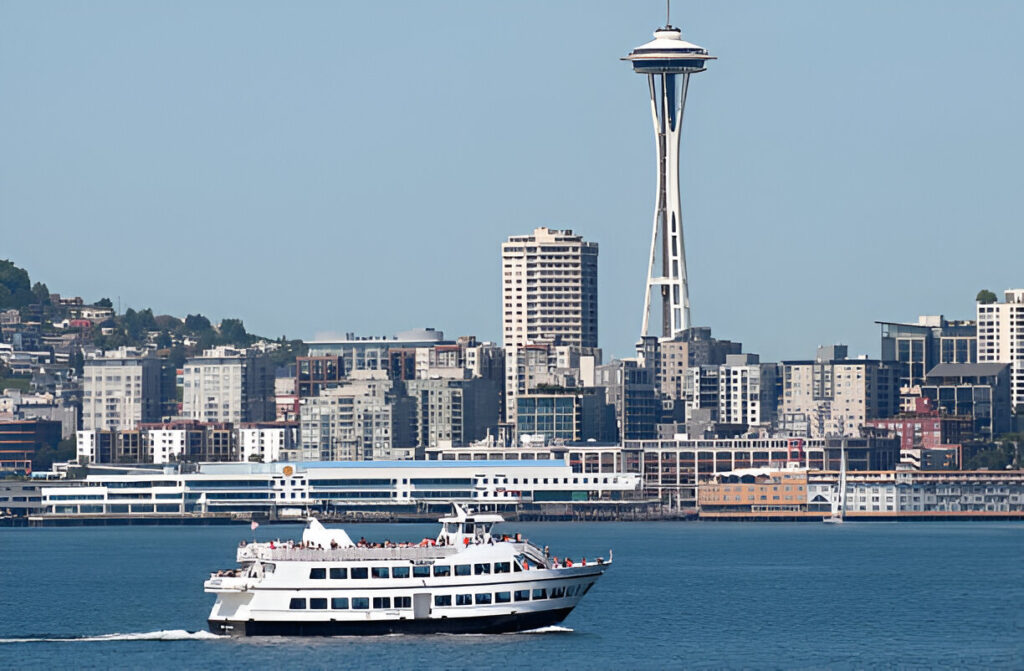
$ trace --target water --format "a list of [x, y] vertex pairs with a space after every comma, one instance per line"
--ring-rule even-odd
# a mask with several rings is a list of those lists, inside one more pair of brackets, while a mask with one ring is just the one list
[[[0, 668], [364, 668], [651, 668], [800, 668], [933, 667], [1024, 668], [1024, 523], [848, 523], [837, 528], [820, 524], [644, 523], [534, 524], [507, 525], [560, 555], [595, 557], [615, 548], [615, 563], [563, 625], [542, 632], [491, 636], [406, 636], [318, 639], [226, 639], [204, 632], [213, 597], [201, 591], [209, 570], [231, 566], [238, 540], [252, 537], [247, 527], [112, 527], [49, 529], [0, 529]], [[352, 526], [355, 537], [413, 539], [434, 533], [434, 525]], [[259, 539], [299, 537], [298, 525], [261, 526]]]

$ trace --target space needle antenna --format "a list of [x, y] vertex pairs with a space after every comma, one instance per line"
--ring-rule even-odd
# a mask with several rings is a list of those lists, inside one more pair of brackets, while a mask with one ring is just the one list
[[666, 27], [671, 26], [670, 17], [670, 6], [671, 0], [666, 0]]

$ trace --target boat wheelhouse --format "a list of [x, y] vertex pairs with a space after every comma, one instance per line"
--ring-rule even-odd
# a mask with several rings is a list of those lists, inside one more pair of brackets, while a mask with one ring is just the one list
[[208, 620], [212, 633], [239, 636], [270, 635], [357, 635], [403, 633], [499, 633], [529, 630], [557, 624], [565, 619], [611, 563], [611, 558], [560, 560], [517, 534], [513, 536], [494, 534], [494, 526], [504, 520], [496, 514], [477, 514], [453, 503], [454, 513], [439, 520], [442, 526], [437, 537], [406, 543], [353, 541], [344, 530], [327, 528], [310, 518], [300, 543], [265, 542], [240, 545], [237, 552], [238, 568], [216, 572], [204, 583], [205, 591], [218, 595]]

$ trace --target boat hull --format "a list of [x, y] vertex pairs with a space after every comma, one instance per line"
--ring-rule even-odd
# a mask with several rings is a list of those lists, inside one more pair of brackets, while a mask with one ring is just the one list
[[215, 634], [239, 637], [256, 636], [358, 636], [400, 634], [494, 634], [526, 631], [554, 625], [563, 621], [572, 612], [572, 607], [490, 616], [385, 620], [347, 621], [243, 621], [208, 620], [210, 631]]

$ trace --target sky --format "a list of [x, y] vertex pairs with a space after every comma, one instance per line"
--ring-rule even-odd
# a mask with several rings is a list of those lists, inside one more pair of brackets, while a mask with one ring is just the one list
[[[0, 1], [0, 252], [59, 293], [167, 314], [242, 318], [251, 333], [307, 339], [331, 333], [382, 335], [420, 326], [500, 340], [500, 242], [540, 226], [568, 228], [599, 244], [599, 337], [606, 356], [630, 356], [639, 334], [655, 185], [655, 156], [646, 81], [619, 60], [666, 21], [661, 1], [377, 2]], [[853, 354], [879, 355], [877, 320], [914, 321], [920, 313], [972, 318], [976, 292], [1024, 286], [1024, 86], [1024, 3], [887, 0], [848, 2], [735, 0], [675, 3], [671, 22], [719, 59], [691, 80], [682, 140], [682, 199], [693, 321], [769, 360], [810, 358], [819, 344], [848, 343]]]

